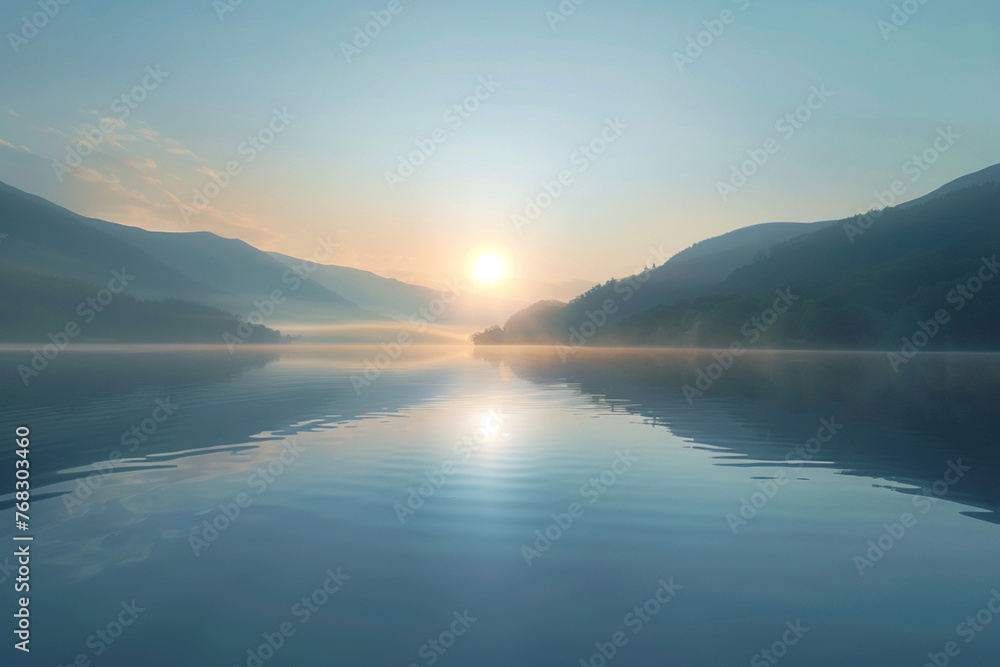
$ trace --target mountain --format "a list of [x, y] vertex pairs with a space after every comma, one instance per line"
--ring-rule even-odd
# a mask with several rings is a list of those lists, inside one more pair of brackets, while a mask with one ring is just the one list
[[[383, 316], [402, 320], [439, 296], [440, 292], [427, 287], [413, 285], [358, 269], [332, 265], [319, 264], [311, 279], [317, 284], [342, 296], [361, 307]], [[286, 267], [301, 265], [303, 260], [272, 251], [269, 256]]]
[[378, 320], [383, 318], [362, 309], [340, 295], [310, 281], [300, 280], [285, 266], [267, 254], [239, 240], [223, 238], [207, 232], [174, 233], [156, 232], [81, 216], [45, 200], [0, 182], [0, 229], [10, 237], [0, 247], [0, 262], [69, 279], [98, 284], [108, 281], [110, 271], [126, 267], [138, 277], [129, 292], [140, 299], [176, 299], [202, 304], [246, 317], [259, 308], [256, 304], [268, 300], [274, 290], [280, 290], [286, 301], [278, 306], [273, 315], [276, 320], [323, 321]]
[[6, 288], [0, 292], [0, 343], [25, 343], [43, 347], [64, 347], [70, 343], [200, 343], [223, 344], [227, 333], [241, 342], [255, 344], [280, 342], [281, 336], [277, 331], [260, 325], [243, 323], [231, 314], [201, 305], [175, 300], [140, 301], [124, 291], [132, 275], [121, 271], [102, 287], [83, 282], [40, 273], [11, 264], [0, 263], [0, 283]]
[[278, 305], [274, 317], [278, 321], [328, 322], [352, 320], [378, 320], [382, 318], [357, 306], [344, 296], [323, 287], [312, 280], [303, 280], [269, 255], [240, 240], [224, 238], [208, 232], [173, 233], [155, 232], [98, 220], [85, 219], [87, 224], [129, 244], [210, 290], [200, 295], [185, 295], [187, 299], [224, 309], [245, 316], [257, 309], [253, 302], [267, 300], [275, 289], [280, 290], [286, 301]]
[[[128, 293], [138, 299], [172, 299], [195, 303], [246, 317], [259, 310], [275, 321], [336, 322], [385, 320], [382, 316], [364, 309], [314, 281], [301, 279], [285, 265], [269, 255], [239, 240], [223, 238], [207, 232], [176, 233], [156, 232], [81, 216], [43, 199], [0, 182], [0, 232], [8, 235], [0, 245], [0, 264], [7, 267], [95, 285], [106, 284], [114, 270], [126, 269], [137, 276]], [[266, 302], [279, 289], [282, 302], [272, 310]]]
[[[441, 297], [442, 290], [407, 283], [354, 268], [308, 262], [284, 254], [264, 252], [240, 240], [223, 238], [209, 232], [157, 232], [81, 216], [45, 200], [0, 182], [0, 232], [9, 236], [0, 246], [0, 264], [100, 286], [110, 278], [110, 272], [125, 267], [137, 276], [128, 293], [139, 299], [172, 299], [200, 304], [244, 317], [265, 311], [265, 319], [285, 325], [329, 325], [411, 320]], [[522, 308], [522, 303], [472, 293], [468, 285], [454, 285], [458, 295], [432, 322], [445, 325], [481, 326]], [[272, 309], [267, 302], [278, 289], [282, 302]]]
[[598, 308], [610, 299], [616, 304], [615, 312], [607, 314], [608, 322], [612, 324], [657, 306], [674, 304], [703, 294], [722, 281], [738, 268], [751, 262], [774, 245], [832, 225], [832, 220], [810, 223], [761, 223], [702, 241], [671, 257], [664, 263], [643, 273], [620, 279], [614, 279], [592, 288], [561, 307], [555, 307], [552, 301], [543, 302], [541, 307], [531, 307], [512, 316], [504, 326], [505, 340], [511, 343], [551, 343], [559, 341], [563, 332], [587, 319], [587, 312]]
[[[781, 223], [754, 226], [699, 243], [644, 274], [611, 281], [586, 292], [564, 306], [542, 304], [512, 316], [502, 329], [494, 328], [473, 337], [476, 343], [544, 343], [702, 346], [728, 346], [749, 336], [755, 344], [776, 347], [855, 347], [891, 349], [941, 308], [960, 310], [951, 290], [981, 268], [984, 260], [1000, 250], [998, 228], [1000, 221], [1000, 165], [957, 180], [910, 204], [843, 220], [801, 225]], [[1000, 289], [964, 301], [962, 321], [934, 339], [935, 348], [1000, 348], [1000, 338], [991, 328]], [[792, 288], [796, 303], [775, 326], [742, 328], [752, 317], [768, 309], [778, 290]]]
[[1000, 163], [956, 179], [924, 196], [906, 203], [899, 204], [896, 208], [902, 209], [923, 204], [952, 192], [976, 186], [1000, 183]]
[[743, 323], [769, 309], [778, 290], [790, 295], [787, 312], [763, 327], [752, 326], [750, 338], [758, 346], [779, 347], [901, 349], [901, 338], [920, 341], [917, 346], [938, 349], [1000, 349], [1000, 332], [996, 327], [1000, 305], [1000, 266], [996, 264], [1000, 248], [1000, 185], [980, 185], [934, 198], [918, 206], [886, 210], [861, 237], [847, 233], [860, 222], [860, 216], [772, 248], [768, 257], [740, 268], [704, 296], [690, 302], [649, 310], [603, 331], [604, 335], [626, 344], [675, 344], [699, 346], [727, 346], [734, 341], [747, 342]]
[[825, 221], [810, 223], [779, 222], [756, 224], [701, 241], [671, 257], [665, 264], [675, 264], [697, 260], [711, 259], [719, 264], [717, 272], [727, 274], [734, 269], [753, 260], [757, 253], [774, 245], [811, 232], [823, 227], [831, 225], [834, 221]]
[[124, 268], [142, 269], [142, 279], [132, 286], [132, 294], [138, 296], [160, 296], [183, 298], [188, 295], [203, 294], [216, 296], [216, 291], [167, 266], [130, 244], [89, 226], [84, 218], [45, 200], [0, 183], [0, 231], [6, 235], [0, 246], [0, 261], [7, 267], [99, 285], [108, 282], [112, 271]]

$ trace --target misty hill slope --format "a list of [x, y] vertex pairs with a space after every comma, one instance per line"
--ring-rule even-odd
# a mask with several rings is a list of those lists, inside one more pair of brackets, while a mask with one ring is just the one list
[[[714, 290], [714, 295], [641, 313], [601, 332], [605, 340], [631, 344], [723, 345], [746, 340], [743, 324], [769, 307], [778, 289], [790, 289], [796, 300], [762, 336], [761, 346], [779, 347], [900, 349], [901, 339], [923, 329], [934, 330], [927, 346], [936, 349], [1000, 349], [1000, 276], [995, 261], [1000, 252], [1000, 185], [984, 185], [951, 192], [914, 207], [889, 209], [862, 235], [850, 242], [843, 226], [858, 223], [858, 217], [773, 248], [768, 257], [739, 269]], [[937, 326], [920, 327], [942, 311], [946, 321]]]
[[[595, 344], [727, 345], [740, 338], [740, 324], [774, 300], [774, 290], [792, 285], [806, 293], [807, 305], [770, 333], [775, 346], [877, 346], [890, 344], [896, 334], [917, 321], [912, 319], [932, 294], [944, 299], [949, 290], [940, 291], [948, 280], [957, 280], [981, 260], [975, 253], [991, 251], [1000, 214], [994, 183], [1000, 182], [1000, 165], [955, 180], [920, 200], [884, 212], [867, 220], [859, 216], [845, 220], [806, 224], [776, 223], [751, 226], [692, 246], [646, 274], [608, 282], [591, 289], [563, 307], [548, 305], [516, 313], [503, 328], [473, 338], [479, 343], [547, 343], [567, 341], [572, 329], [595, 319], [602, 322], [591, 341]], [[976, 321], [938, 341], [943, 345], [997, 345]], [[870, 227], [850, 243], [844, 224]], [[983, 298], [972, 309], [984, 317]]]
[[720, 272], [734, 269], [753, 260], [759, 251], [830, 225], [834, 221], [823, 221], [811, 223], [777, 222], [756, 224], [701, 241], [671, 257], [665, 264], [699, 259], [724, 257], [729, 259], [719, 268]]
[[[751, 294], [775, 289], [791, 281], [801, 285], [830, 285], [846, 279], [853, 274], [870, 274], [874, 281], [871, 287], [876, 289], [888, 280], [899, 282], [898, 272], [905, 270], [913, 286], [924, 285], [932, 275], [946, 279], [956, 273], [955, 262], [973, 262], [998, 250], [994, 245], [1000, 225], [1000, 186], [984, 185], [953, 192], [912, 207], [887, 209], [860, 235], [862, 216], [847, 219], [836, 225], [772, 248], [767, 258], [741, 267], [719, 285], [718, 292], [722, 294]], [[862, 291], [856, 298], [868, 298]], [[905, 282], [896, 289], [907, 287]]]
[[178, 233], [154, 232], [97, 220], [87, 220], [89, 224], [144, 251], [164, 264], [226, 296], [222, 298], [197, 299], [242, 315], [254, 310], [253, 301], [266, 299], [277, 288], [288, 301], [279, 306], [274, 318], [281, 320], [320, 321], [377, 320], [381, 318], [313, 280], [303, 280], [291, 273], [288, 267], [267, 253], [259, 250], [241, 240], [224, 238], [208, 232], [184, 232]]
[[921, 205], [939, 197], [960, 190], [975, 186], [991, 184], [1000, 184], [1000, 163], [958, 178], [924, 196], [914, 200], [900, 204], [896, 208], [901, 209], [913, 206]]
[[[413, 285], [355, 268], [332, 265], [319, 265], [311, 279], [320, 286], [337, 293], [361, 307], [386, 317], [401, 318], [407, 317], [439, 296], [439, 292], [426, 287]], [[269, 256], [285, 267], [301, 266], [303, 260], [272, 251]]]
[[812, 223], [765, 223], [744, 228], [702, 241], [670, 258], [662, 265], [648, 272], [648, 279], [628, 303], [624, 304], [618, 315], [619, 319], [656, 305], [673, 303], [699, 294], [728, 277], [735, 270], [750, 263], [769, 250], [772, 246], [803, 236], [830, 225], [832, 220]]
[[125, 268], [138, 275], [130, 291], [137, 296], [183, 298], [193, 294], [216, 295], [213, 289], [167, 266], [132, 245], [88, 224], [86, 219], [43, 199], [0, 183], [0, 232], [8, 235], [0, 245], [0, 262], [7, 266], [24, 268], [33, 272], [96, 284], [105, 284], [111, 277], [111, 271]]
[[595, 287], [558, 309], [550, 304], [544, 308], [522, 311], [512, 316], [504, 326], [506, 340], [511, 343], [549, 343], [557, 341], [562, 333], [586, 320], [588, 312], [601, 309], [603, 303], [610, 299], [615, 302], [615, 312], [607, 315], [609, 323], [614, 323], [657, 306], [673, 304], [705, 293], [728, 277], [735, 270], [753, 261], [774, 245], [832, 225], [832, 220], [810, 223], [762, 223], [704, 240], [673, 256], [661, 265], [642, 274], [609, 281]]
[[[124, 292], [116, 294], [104, 303], [87, 301], [95, 298], [104, 287], [55, 276], [38, 274], [9, 264], [0, 264], [0, 283], [6, 288], [0, 292], [0, 343], [25, 343], [37, 345], [76, 343], [193, 343], [224, 344], [224, 334], [239, 337], [248, 343], [274, 343], [282, 340], [278, 332], [263, 326], [242, 324], [234, 315], [201, 305], [176, 300], [156, 301], [140, 301]], [[246, 326], [250, 326], [250, 335], [245, 338]]]
[[207, 232], [175, 233], [155, 232], [81, 216], [45, 200], [0, 183], [0, 231], [9, 235], [0, 246], [0, 263], [40, 273], [99, 285], [108, 282], [112, 270], [126, 268], [137, 276], [128, 292], [139, 299], [178, 299], [201, 304], [245, 316], [255, 310], [254, 301], [264, 301], [275, 290], [281, 290], [286, 301], [277, 308], [273, 319], [330, 322], [378, 320], [382, 318], [357, 306], [340, 295], [313, 282], [300, 280], [285, 266], [267, 254], [239, 240], [226, 239]]

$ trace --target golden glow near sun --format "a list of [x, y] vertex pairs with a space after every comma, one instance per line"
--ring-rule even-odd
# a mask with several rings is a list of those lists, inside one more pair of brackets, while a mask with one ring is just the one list
[[474, 280], [483, 285], [492, 285], [498, 283], [506, 277], [508, 272], [505, 260], [498, 254], [492, 252], [488, 252], [477, 256], [473, 262], [471, 269], [471, 274]]

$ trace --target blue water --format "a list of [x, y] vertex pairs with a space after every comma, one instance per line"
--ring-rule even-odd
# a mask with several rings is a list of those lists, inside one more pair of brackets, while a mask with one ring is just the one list
[[[286, 348], [253, 356], [213, 352], [66, 353], [29, 388], [6, 383], [0, 419], [8, 445], [18, 423], [32, 430], [32, 652], [26, 662], [5, 632], [4, 664], [71, 665], [81, 654], [94, 665], [358, 665], [526, 666], [923, 665], [953, 642], [949, 665], [996, 666], [1000, 655], [1000, 611], [1000, 528], [996, 521], [996, 439], [991, 420], [998, 360], [929, 359], [925, 379], [946, 375], [954, 387], [981, 386], [953, 405], [932, 392], [946, 386], [911, 396], [912, 377], [874, 397], [871, 380], [818, 390], [799, 359], [762, 359], [760, 375], [732, 376], [689, 404], [667, 362], [622, 352], [580, 354], [568, 364], [552, 358], [474, 354], [469, 348], [415, 348], [355, 391], [363, 364], [378, 350]], [[13, 456], [4, 446], [0, 541], [11, 545]], [[13, 609], [12, 574], [2, 585], [4, 609]], [[849, 361], [883, 374], [882, 359]], [[804, 386], [776, 379], [785, 366]], [[2, 355], [5, 372], [25, 355]], [[122, 437], [135, 425], [143, 440]]]

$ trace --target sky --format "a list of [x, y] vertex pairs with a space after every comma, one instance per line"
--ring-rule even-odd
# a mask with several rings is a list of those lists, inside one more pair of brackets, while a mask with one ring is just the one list
[[[604, 0], [513, 0], [497, 3], [446, 0], [268, 1], [262, 0], [70, 0], [43, 17], [38, 0], [7, 0], [0, 10], [0, 180], [86, 215], [156, 230], [211, 232], [307, 259], [322, 238], [338, 244], [332, 262], [431, 286], [466, 275], [475, 258], [487, 251], [505, 259], [510, 277], [491, 289], [512, 299], [568, 298], [591, 284], [633, 273], [651, 258], [669, 256], [703, 239], [758, 222], [837, 219], [871, 208], [876, 194], [902, 178], [908, 200], [1000, 159], [1000, 5], [980, 0], [937, 0], [816, 2], [743, 0], [631, 2]], [[927, 151], [934, 163], [913, 162]]]

